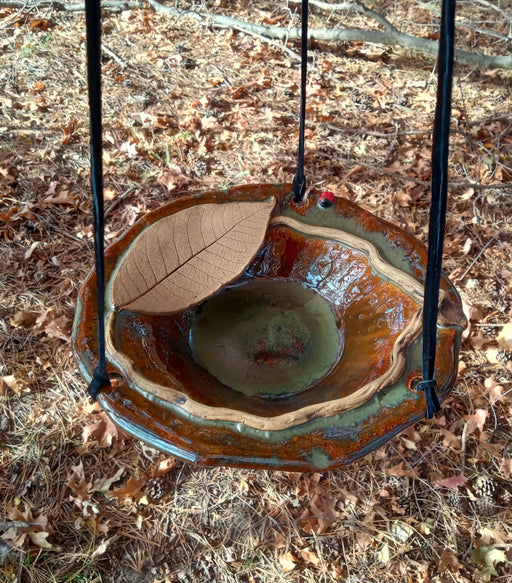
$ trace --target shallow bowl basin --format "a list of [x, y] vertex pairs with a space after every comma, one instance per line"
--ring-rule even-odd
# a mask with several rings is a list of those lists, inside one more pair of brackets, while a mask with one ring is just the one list
[[[106, 251], [107, 305], [106, 323], [108, 368], [114, 383], [98, 395], [99, 402], [116, 424], [143, 441], [183, 459], [207, 464], [306, 471], [329, 470], [366, 454], [425, 415], [424, 397], [414, 389], [421, 375], [423, 281], [426, 268], [426, 249], [414, 237], [340, 197], [327, 209], [318, 204], [318, 193], [312, 192], [304, 205], [295, 205], [290, 198], [291, 185], [253, 185], [181, 198], [147, 215]], [[174, 214], [201, 204], [228, 204], [234, 201], [263, 201], [276, 199], [262, 245], [241, 273], [211, 296], [176, 313], [145, 314], [126, 309], [114, 309], [109, 299], [113, 280], [132, 245], [149, 227]], [[439, 400], [444, 400], [456, 377], [459, 347], [465, 322], [460, 299], [452, 284], [442, 276], [436, 366]], [[97, 361], [95, 272], [91, 273], [83, 287], [77, 307], [73, 336], [74, 348], [83, 376], [89, 381]]]

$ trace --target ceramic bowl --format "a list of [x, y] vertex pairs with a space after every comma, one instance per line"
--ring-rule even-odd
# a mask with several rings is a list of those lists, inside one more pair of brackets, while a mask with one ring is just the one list
[[[295, 205], [291, 199], [291, 185], [252, 185], [180, 198], [146, 215], [106, 251], [107, 309], [106, 317], [108, 369], [113, 383], [99, 394], [98, 401], [116, 424], [146, 443], [185, 460], [209, 464], [301, 471], [327, 470], [349, 462], [369, 452], [425, 415], [424, 395], [414, 389], [421, 377], [423, 284], [427, 258], [425, 247], [413, 236], [340, 197], [326, 201], [313, 191], [305, 204]], [[276, 200], [261, 247], [242, 272], [213, 295], [176, 313], [146, 314], [113, 307], [109, 300], [113, 277], [130, 248], [148, 228], [164, 218], [197, 205], [272, 200]], [[450, 281], [442, 275], [436, 361], [437, 390], [440, 401], [444, 400], [456, 377], [459, 349], [465, 321], [459, 296]], [[90, 380], [97, 361], [96, 280], [94, 270], [83, 286], [77, 306], [73, 337], [75, 354], [86, 381]]]

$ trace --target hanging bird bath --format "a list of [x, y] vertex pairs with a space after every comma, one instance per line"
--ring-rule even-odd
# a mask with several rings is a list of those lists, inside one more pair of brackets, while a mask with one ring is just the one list
[[[422, 374], [422, 305], [427, 254], [423, 245], [405, 231], [378, 218], [345, 199], [326, 200], [311, 192], [305, 204], [297, 205], [291, 199], [291, 186], [256, 185], [180, 198], [145, 216], [105, 252], [107, 369], [114, 382], [97, 396], [102, 406], [117, 424], [138, 438], [170, 454], [205, 464], [312, 471], [331, 469], [362, 456], [425, 415], [423, 394], [414, 389]], [[439, 399], [444, 399], [456, 376], [458, 352], [465, 320], [458, 294], [447, 278], [442, 276], [437, 334], [436, 377]], [[73, 342], [82, 373], [90, 381], [97, 363], [97, 311], [96, 278], [94, 270], [82, 288], [76, 313]]]

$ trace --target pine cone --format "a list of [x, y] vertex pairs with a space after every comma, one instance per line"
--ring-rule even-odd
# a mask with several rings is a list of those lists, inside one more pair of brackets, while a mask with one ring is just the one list
[[503, 505], [507, 507], [511, 505], [512, 501], [512, 493], [508, 490], [503, 488], [499, 495], [500, 501], [501, 501]]
[[484, 496], [484, 497], [476, 499], [474, 503], [474, 509], [476, 514], [482, 517], [486, 517], [491, 516], [496, 512], [496, 506], [492, 497], [490, 496]]
[[507, 351], [502, 349], [503, 350], [499, 350], [496, 356], [496, 359], [503, 364], [506, 364], [512, 361], [512, 353], [511, 351]]
[[392, 491], [396, 492], [397, 496], [405, 496], [409, 494], [409, 478], [405, 476], [398, 476], [390, 475], [386, 477], [386, 486]]
[[485, 326], [481, 327], [481, 330], [484, 335], [493, 337], [497, 335], [497, 328], [493, 326]]
[[476, 496], [483, 498], [484, 497], [490, 497], [492, 498], [496, 490], [496, 485], [493, 479], [489, 476], [483, 474], [476, 477], [473, 483], [473, 490]]
[[155, 501], [161, 500], [165, 494], [163, 480], [160, 478], [155, 478], [150, 480], [146, 483], [145, 490], [149, 498]]
[[463, 505], [462, 498], [459, 492], [457, 491], [450, 491], [448, 494], [447, 499], [448, 503], [452, 509], [458, 513], [461, 513], [463, 510]]
[[208, 168], [206, 161], [203, 159], [197, 159], [194, 165], [194, 170], [196, 174], [200, 177], [204, 176], [207, 172]]

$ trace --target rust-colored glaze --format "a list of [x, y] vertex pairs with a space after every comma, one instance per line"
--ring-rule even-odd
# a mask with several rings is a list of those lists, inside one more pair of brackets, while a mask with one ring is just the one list
[[[421, 306], [410, 295], [380, 275], [361, 253], [330, 239], [308, 236], [282, 225], [269, 227], [263, 247], [234, 285], [258, 278], [290, 280], [315, 290], [329, 302], [344, 337], [343, 354], [331, 371], [311, 387], [284, 397], [251, 397], [227, 387], [195, 363], [189, 345], [190, 311], [169, 316], [142, 315], [122, 310], [112, 316], [112, 338], [115, 349], [130, 359], [138, 375], [162, 386], [178, 386], [185, 399], [212, 410], [228, 408], [239, 416], [239, 423], [192, 416], [178, 406], [155, 398], [126, 379], [98, 396], [101, 404], [112, 418], [131, 433], [161, 449], [189, 460], [207, 464], [309, 471], [329, 469], [351, 461], [369, 452], [406, 427], [424, 416], [424, 398], [411, 389], [410, 380], [421, 376], [421, 338], [408, 342], [407, 361], [400, 379], [381, 389], [365, 405], [323, 418], [326, 404], [354, 394], [362, 387], [386, 374], [395, 342]], [[313, 193], [305, 205], [295, 205], [290, 199], [291, 186], [250, 185], [179, 199], [147, 215], [105, 251], [107, 282], [120, 255], [148, 225], [167, 215], [200, 203], [277, 199], [274, 216], [288, 214], [312, 224], [339, 228], [348, 223], [362, 229], [371, 238], [378, 235], [381, 254], [405, 256], [409, 272], [421, 282], [426, 268], [426, 251], [422, 244], [406, 232], [374, 216], [347, 200], [336, 197], [334, 206], [318, 212], [317, 193]], [[457, 293], [447, 278], [442, 277], [443, 303], [450, 306], [438, 331], [436, 370], [440, 400], [444, 399], [456, 376], [458, 352], [464, 319]], [[96, 365], [96, 282], [94, 271], [85, 283], [81, 293], [74, 330], [74, 348], [84, 376], [89, 379]], [[292, 419], [302, 411], [301, 423], [278, 425], [276, 430], [260, 430], [244, 422], [245, 417], [257, 416], [273, 425], [271, 420]], [[126, 374], [116, 366], [109, 365], [109, 372]]]

